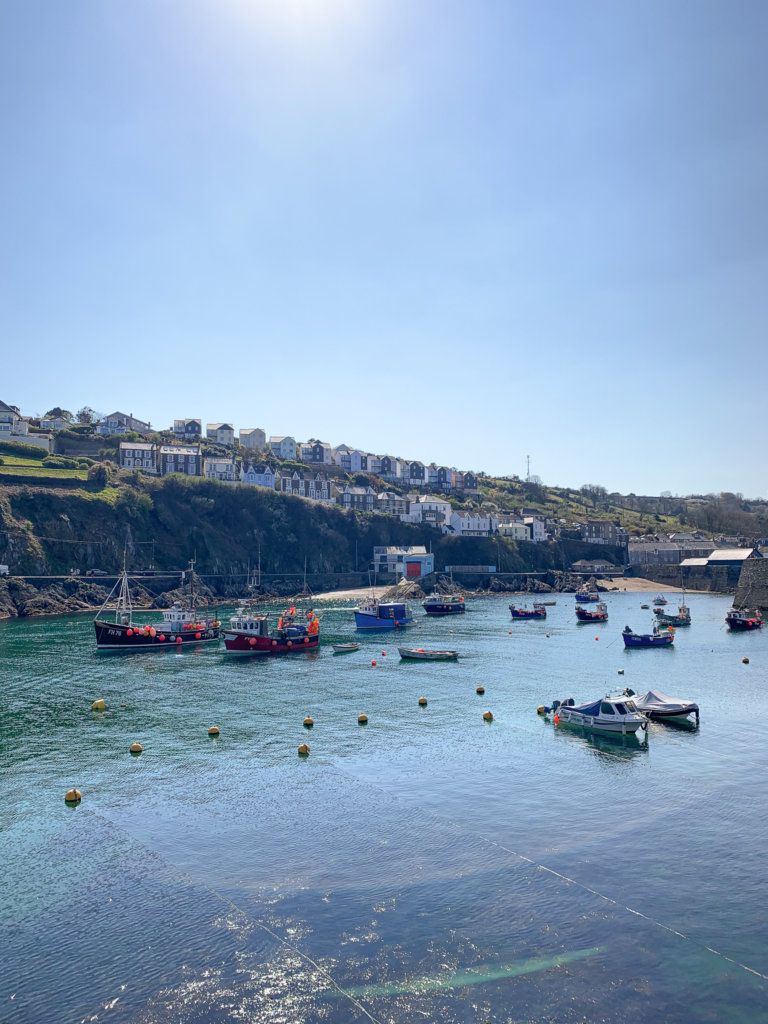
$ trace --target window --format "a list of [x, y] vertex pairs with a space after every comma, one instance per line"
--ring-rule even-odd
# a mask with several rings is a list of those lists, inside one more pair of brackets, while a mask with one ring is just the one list
[[615, 713], [613, 706], [610, 703], [603, 701], [600, 706], [601, 713], [609, 715], [614, 715]]

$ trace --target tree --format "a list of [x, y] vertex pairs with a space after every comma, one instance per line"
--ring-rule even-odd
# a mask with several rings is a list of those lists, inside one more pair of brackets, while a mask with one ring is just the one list
[[90, 407], [84, 406], [76, 413], [77, 422], [81, 424], [91, 424], [94, 422], [95, 414], [94, 410]]
[[74, 421], [74, 416], [70, 411], [57, 406], [47, 412], [44, 418], [49, 419], [61, 418], [69, 422]]

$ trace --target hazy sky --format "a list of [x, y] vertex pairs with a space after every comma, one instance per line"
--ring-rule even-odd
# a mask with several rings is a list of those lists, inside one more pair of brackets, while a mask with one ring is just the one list
[[130, 412], [163, 428], [182, 415], [330, 442], [498, 474], [526, 474], [526, 456], [545, 483], [648, 493], [736, 490], [752, 497], [768, 495], [760, 413], [765, 393], [765, 331], [768, 308], [768, 5], [762, 0], [577, 0], [40, 0], [0, 6], [0, 398], [31, 415], [58, 405]]

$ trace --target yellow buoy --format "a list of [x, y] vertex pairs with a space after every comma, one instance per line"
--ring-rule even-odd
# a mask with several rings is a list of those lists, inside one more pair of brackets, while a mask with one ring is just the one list
[[545, 706], [542, 705], [537, 707], [537, 713], [540, 715], [544, 715], [546, 712]]
[[106, 702], [102, 699], [98, 699], [93, 702], [92, 707], [92, 711], [106, 711]]
[[75, 788], [68, 790], [65, 796], [65, 802], [70, 803], [78, 803], [81, 801], [82, 797], [81, 791]]
[[482, 686], [478, 686], [476, 689], [476, 693], [482, 696], [485, 692], [485, 688]]
[[357, 719], [359, 724], [363, 725], [368, 723], [368, 716], [363, 713], [359, 714]]
[[218, 736], [220, 733], [219, 727], [213, 726], [208, 729], [208, 736]]
[[742, 657], [742, 663], [745, 664], [749, 664], [749, 659], [748, 657], [744, 657], [743, 659]]
[[426, 697], [420, 697], [418, 700], [418, 704], [421, 706], [426, 706], [428, 702]]
[[310, 751], [310, 746], [305, 743], [301, 743], [298, 748], [298, 752], [299, 756], [305, 757], [309, 755]]
[[306, 717], [303, 722], [303, 725], [307, 728], [311, 728], [314, 724], [314, 720], [310, 717]]
[[142, 746], [139, 742], [135, 742], [131, 744], [129, 749], [131, 754], [140, 754], [143, 750]]
[[484, 721], [489, 722], [493, 720], [493, 716], [491, 712], [490, 711], [486, 711], [483, 713], [483, 717]]

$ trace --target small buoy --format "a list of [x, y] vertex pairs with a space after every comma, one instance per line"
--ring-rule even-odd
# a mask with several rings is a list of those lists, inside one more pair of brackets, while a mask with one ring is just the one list
[[550, 633], [546, 633], [546, 637], [548, 638], [550, 637]]
[[418, 700], [418, 704], [421, 706], [426, 706], [428, 702], [426, 697], [420, 697]]
[[310, 747], [309, 744], [303, 743], [298, 746], [298, 752], [299, 756], [305, 757], [309, 755], [310, 751]]
[[382, 657], [386, 657], [387, 652], [385, 651], [381, 651]]
[[138, 741], [131, 744], [129, 749], [131, 754], [138, 754], [142, 753], [143, 749], [142, 745]]
[[595, 636], [595, 640], [598, 641], [599, 639], [599, 637], [597, 636]]
[[219, 727], [213, 726], [208, 729], [208, 736], [218, 736], [220, 733]]
[[743, 659], [742, 657], [742, 663], [745, 664], [749, 664], [749, 659], [748, 657], [744, 657]]
[[476, 693], [480, 695], [484, 694], [486, 689], [482, 686], [478, 686], [476, 689]]
[[363, 725], [368, 723], [368, 716], [363, 713], [359, 714], [357, 719], [359, 724]]
[[82, 797], [81, 791], [75, 788], [68, 790], [65, 796], [65, 802], [70, 803], [78, 803], [81, 801]]
[[311, 728], [314, 724], [314, 720], [310, 717], [306, 717], [303, 721], [303, 725], [307, 728]]
[[98, 699], [93, 702], [92, 707], [92, 711], [106, 711], [106, 706], [104, 699]]
[[624, 674], [624, 669], [619, 669], [618, 672], [619, 675]]
[[371, 660], [371, 664], [374, 668], [375, 667], [377, 663], [375, 659], [373, 659]]
[[486, 711], [483, 713], [483, 717], [484, 721], [489, 722], [493, 720], [493, 716], [491, 712], [490, 711]]
[[537, 707], [537, 714], [542, 715], [546, 714], [546, 710], [544, 706], [543, 705]]
[[508, 634], [511, 635], [512, 631], [510, 630], [509, 629]]

